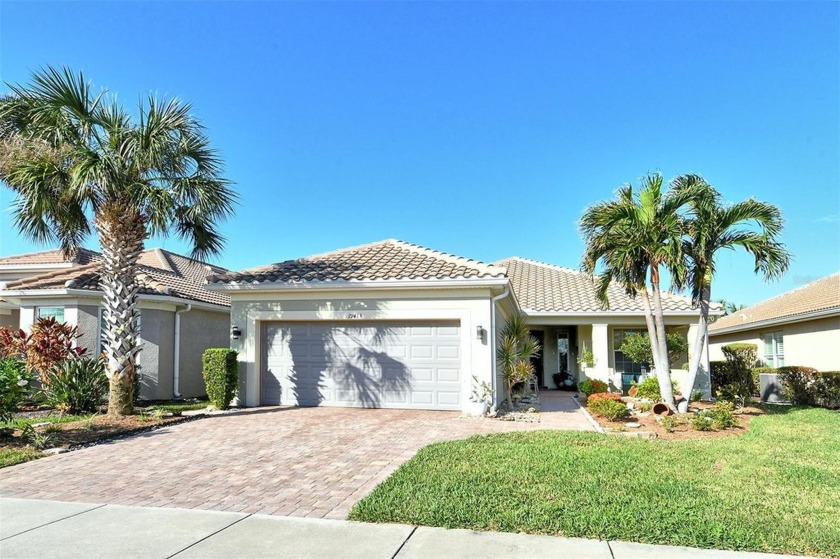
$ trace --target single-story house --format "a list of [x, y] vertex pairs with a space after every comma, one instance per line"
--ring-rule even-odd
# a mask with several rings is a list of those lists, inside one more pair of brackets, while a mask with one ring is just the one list
[[[201, 354], [208, 347], [228, 347], [230, 336], [230, 300], [226, 294], [206, 290], [205, 279], [208, 275], [223, 273], [227, 270], [161, 249], [150, 249], [140, 255], [137, 279], [141, 287], [139, 301], [142, 351], [138, 355], [142, 399], [152, 400], [202, 396], [205, 390], [201, 369]], [[100, 253], [80, 248], [72, 258], [64, 258], [60, 249], [0, 258], [0, 324], [28, 331], [37, 318], [49, 316], [78, 327], [80, 335], [76, 345], [95, 353], [102, 348], [102, 293], [99, 288]]]
[[[632, 380], [645, 373], [645, 364], [632, 362], [617, 349], [628, 333], [646, 331], [641, 301], [629, 298], [618, 285], [609, 291], [610, 310], [601, 309], [590, 276], [574, 270], [516, 257], [488, 264], [396, 240], [387, 240], [234, 273], [217, 274], [208, 278], [208, 289], [231, 296], [232, 349], [238, 350], [241, 368], [240, 403], [249, 406], [285, 404], [458, 410], [466, 410], [473, 390], [487, 382], [497, 403], [505, 397], [503, 377], [494, 356], [498, 333], [510, 316], [524, 313], [545, 348], [536, 364], [539, 387], [553, 389], [552, 374], [562, 371], [607, 382], [613, 390], [626, 390]], [[664, 293], [666, 326], [694, 341], [698, 314], [688, 298]], [[582, 370], [576, 359], [587, 349], [594, 353], [594, 362]], [[706, 373], [697, 383], [709, 395], [709, 379]], [[686, 373], [677, 362], [673, 373], [678, 382]]]
[[790, 366], [808, 366], [823, 371], [840, 371], [840, 276], [839, 272], [720, 318], [710, 326], [710, 355], [713, 360], [724, 360], [721, 348], [725, 345], [733, 343], [750, 343], [757, 346], [758, 358], [763, 365], [771, 367]]

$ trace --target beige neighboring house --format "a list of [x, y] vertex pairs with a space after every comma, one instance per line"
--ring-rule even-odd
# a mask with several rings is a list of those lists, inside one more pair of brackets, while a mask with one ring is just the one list
[[[396, 240], [388, 240], [232, 273], [210, 276], [208, 289], [231, 296], [233, 348], [238, 351], [241, 365], [240, 402], [248, 406], [285, 404], [459, 410], [469, 410], [472, 391], [483, 382], [490, 386], [496, 403], [505, 398], [504, 385], [495, 357], [497, 335], [509, 317], [524, 313], [545, 348], [536, 364], [539, 387], [554, 389], [553, 374], [565, 370], [580, 380], [587, 377], [605, 380], [613, 390], [628, 389], [630, 382], [646, 372], [644, 364], [631, 362], [617, 349], [626, 334], [646, 331], [641, 301], [631, 299], [618, 287], [610, 289], [610, 310], [601, 310], [588, 275], [565, 268], [516, 257], [488, 264]], [[686, 297], [664, 294], [667, 327], [694, 340], [698, 314]], [[576, 361], [586, 348], [594, 352], [594, 362], [581, 369]], [[708, 396], [709, 380], [707, 372], [697, 382]], [[673, 372], [678, 381], [686, 375], [679, 362]]]
[[840, 371], [840, 272], [745, 308], [719, 319], [710, 326], [710, 354], [712, 360], [723, 360], [722, 346], [735, 342], [756, 344], [758, 350], [758, 357], [763, 365], [772, 367], [789, 366], [809, 366], [821, 371]]
[[[204, 282], [207, 276], [228, 271], [161, 249], [152, 249], [141, 253], [137, 278], [140, 285], [139, 302], [142, 350], [139, 355], [141, 398], [151, 400], [201, 396], [206, 393], [201, 372], [201, 353], [208, 347], [228, 347], [230, 338], [230, 304], [228, 295], [207, 290]], [[93, 352], [101, 351], [102, 295], [99, 286], [100, 253], [81, 248], [72, 259], [65, 259], [59, 250], [54, 250], [0, 258], [0, 326], [18, 327], [27, 331], [37, 318], [49, 316], [78, 327], [80, 334], [77, 345]]]

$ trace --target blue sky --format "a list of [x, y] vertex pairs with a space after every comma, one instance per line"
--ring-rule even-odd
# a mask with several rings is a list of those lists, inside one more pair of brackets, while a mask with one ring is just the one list
[[[70, 65], [132, 106], [147, 91], [189, 99], [224, 157], [243, 200], [236, 217], [222, 227], [230, 242], [217, 263], [237, 269], [393, 237], [489, 262], [513, 254], [577, 268], [582, 250], [576, 223], [586, 205], [611, 197], [617, 186], [655, 170], [669, 178], [687, 172], [700, 173], [733, 202], [752, 196], [781, 206], [787, 220], [784, 240], [796, 258], [786, 278], [767, 286], [754, 274], [746, 255], [722, 254], [714, 295], [741, 303], [754, 302], [840, 270], [840, 3], [819, 3], [576, 3], [192, 2], [3, 2], [0, 8], [0, 76], [4, 82], [27, 82], [31, 70], [47, 64]], [[10, 192], [0, 189], [0, 255], [16, 254], [37, 248], [16, 235], [9, 218]], [[153, 239], [149, 243], [185, 253], [189, 248], [172, 239]]]

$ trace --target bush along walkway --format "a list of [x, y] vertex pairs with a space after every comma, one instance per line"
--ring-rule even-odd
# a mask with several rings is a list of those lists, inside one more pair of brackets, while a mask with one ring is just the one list
[[740, 436], [683, 440], [643, 440], [589, 433], [545, 432], [499, 434], [428, 445], [351, 510], [351, 520], [404, 523], [451, 528], [521, 532], [707, 548], [818, 555], [826, 557], [840, 557], [840, 421], [840, 414], [830, 410], [780, 406], [752, 419], [749, 430]]

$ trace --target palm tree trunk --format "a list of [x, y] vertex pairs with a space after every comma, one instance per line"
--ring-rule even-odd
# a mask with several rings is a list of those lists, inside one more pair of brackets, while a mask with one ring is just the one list
[[145, 220], [137, 212], [128, 211], [121, 204], [111, 204], [101, 210], [95, 220], [103, 256], [100, 278], [100, 286], [103, 292], [105, 353], [107, 360], [106, 373], [110, 381], [108, 413], [115, 415], [128, 415], [133, 413], [134, 389], [134, 380], [137, 373], [136, 357], [141, 348], [139, 342], [140, 326], [138, 322], [139, 312], [136, 307], [139, 287], [136, 281], [137, 261], [142, 251], [146, 234]]
[[671, 407], [675, 409], [673, 390], [671, 381], [670, 364], [667, 348], [667, 341], [661, 297], [659, 271], [658, 266], [654, 265], [651, 269], [651, 285], [653, 309], [653, 318], [655, 326], [656, 337], [655, 344], [652, 337], [652, 348], [658, 356], [657, 376], [663, 401]]
[[711, 293], [711, 287], [707, 282], [703, 287], [699, 304], [700, 315], [698, 319], [698, 328], [692, 351], [686, 383], [687, 397], [690, 399], [696, 380], [699, 371], [708, 333], [708, 324], [709, 308]]
[[649, 342], [651, 346], [651, 353], [653, 360], [653, 370], [658, 373], [660, 368], [658, 347], [656, 339], [657, 338], [655, 322], [654, 321], [652, 307], [649, 294], [646, 287], [642, 286], [639, 290], [643, 303], [644, 314], [649, 337]]

